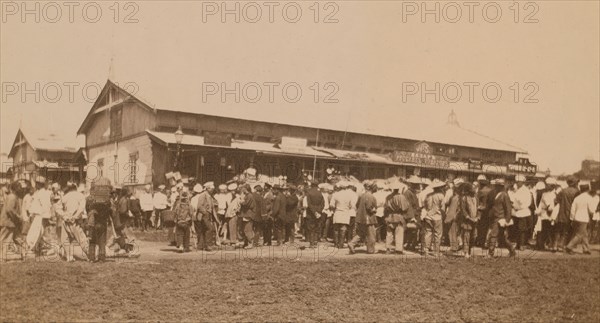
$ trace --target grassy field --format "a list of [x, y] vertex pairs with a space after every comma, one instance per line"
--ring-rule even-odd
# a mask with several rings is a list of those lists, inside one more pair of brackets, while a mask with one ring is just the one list
[[146, 261], [142, 259], [125, 262], [109, 262], [105, 264], [32, 262], [3, 264], [0, 268], [1, 321], [145, 321], [149, 320], [174, 321], [418, 321], [426, 322], [439, 321], [472, 322], [488, 321], [565, 322], [598, 322], [600, 318], [600, 267], [597, 259], [530, 260], [491, 259], [475, 262], [447, 259], [373, 259], [333, 260], [322, 262], [297, 262], [282, 260], [235, 261], [169, 260]]

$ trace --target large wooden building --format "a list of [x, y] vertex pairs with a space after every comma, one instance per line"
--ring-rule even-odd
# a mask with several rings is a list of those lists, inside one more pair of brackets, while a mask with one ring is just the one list
[[[149, 183], [156, 185], [166, 182], [165, 173], [178, 170], [184, 176], [194, 177], [201, 181], [225, 182], [251, 165], [260, 173], [270, 176], [287, 176], [288, 181], [298, 181], [305, 173], [314, 174], [316, 178], [323, 179], [328, 168], [334, 168], [343, 173], [353, 175], [360, 179], [388, 177], [394, 175], [404, 176], [416, 173], [426, 177], [464, 176], [474, 179], [480, 172], [493, 176], [514, 174], [520, 172], [536, 175], [536, 167], [524, 157], [525, 151], [461, 127], [453, 112], [448, 118], [448, 122], [435, 128], [436, 137], [418, 138], [403, 138], [322, 128], [261, 120], [252, 120], [189, 112], [175, 108], [157, 107], [108, 80], [78, 131], [78, 135], [85, 135], [85, 148], [88, 158], [87, 176], [89, 181], [101, 175], [109, 178], [118, 185], [141, 185]], [[183, 132], [182, 136], [175, 135], [179, 128]]]
[[18, 131], [8, 156], [12, 161], [2, 165], [8, 176], [12, 180], [22, 179], [29, 180], [33, 178], [37, 175], [41, 175], [54, 182], [57, 182], [63, 185], [68, 181], [81, 182], [85, 181], [85, 166], [87, 162], [85, 152], [85, 150], [78, 145], [75, 137], [68, 139], [59, 136], [53, 133], [47, 133], [41, 134], [37, 132], [29, 130], [24, 130], [22, 126]]

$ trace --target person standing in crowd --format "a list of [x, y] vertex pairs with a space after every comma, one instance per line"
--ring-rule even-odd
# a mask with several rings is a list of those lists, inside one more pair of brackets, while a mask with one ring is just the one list
[[306, 239], [309, 243], [309, 247], [313, 248], [317, 247], [317, 242], [319, 238], [319, 227], [320, 229], [319, 223], [323, 215], [322, 212], [325, 206], [325, 201], [322, 194], [317, 187], [318, 183], [315, 181], [311, 181], [310, 186], [306, 193], [307, 210], [306, 208]]
[[63, 221], [60, 234], [62, 247], [66, 252], [66, 260], [70, 262], [74, 261], [72, 242], [76, 241], [86, 255], [89, 249], [88, 240], [81, 225], [85, 214], [86, 204], [85, 196], [77, 190], [76, 184], [72, 183], [67, 183], [67, 192], [63, 197], [62, 201], [63, 205]]
[[563, 189], [558, 193], [556, 198], [559, 208], [555, 224], [555, 229], [554, 233], [553, 246], [554, 249], [562, 252], [569, 238], [571, 224], [570, 215], [572, 204], [575, 198], [580, 193], [577, 187], [578, 183], [578, 179], [572, 175], [567, 178], [567, 188]]
[[265, 246], [272, 246], [273, 229], [273, 225], [274, 225], [272, 213], [274, 200], [275, 197], [272, 191], [272, 187], [269, 183], [265, 183], [264, 187], [262, 208], [263, 220], [263, 233], [262, 231], [263, 238], [263, 242]]
[[356, 205], [358, 198], [357, 187], [355, 183], [350, 183], [347, 187], [347, 191], [352, 197], [350, 210], [348, 211], [350, 216], [350, 222], [348, 228], [346, 240], [349, 242], [356, 234]]
[[598, 206], [598, 199], [594, 198], [597, 192], [590, 190], [590, 185], [586, 184], [581, 186], [581, 193], [573, 200], [570, 214], [570, 218], [573, 228], [573, 237], [565, 248], [565, 251], [569, 254], [573, 254], [576, 247], [581, 244], [584, 255], [590, 255], [589, 247], [588, 232], [587, 227]]
[[456, 178], [453, 182], [452, 194], [450, 197], [446, 196], [445, 201], [447, 200], [447, 205], [444, 222], [447, 228], [447, 232], [450, 248], [450, 252], [453, 253], [458, 252], [459, 244], [459, 220], [461, 209], [462, 196], [460, 192], [460, 186], [466, 183], [460, 178]]
[[494, 186], [494, 190], [490, 193], [493, 197], [493, 202], [489, 213], [490, 217], [489, 239], [488, 246], [488, 257], [494, 257], [498, 236], [502, 237], [504, 243], [509, 250], [509, 256], [514, 257], [516, 253], [514, 247], [508, 238], [509, 234], [508, 231], [513, 222], [511, 217], [512, 211], [511, 201], [506, 190], [504, 179], [497, 179], [491, 182]]
[[51, 196], [51, 192], [46, 189], [46, 178], [40, 175], [36, 177], [36, 190], [32, 197], [31, 206], [29, 210], [32, 218], [31, 226], [26, 238], [27, 244], [31, 251], [36, 251], [36, 254], [39, 254], [44, 246], [40, 245], [40, 243], [43, 239], [44, 230], [51, 216], [52, 211]]
[[471, 257], [471, 247], [474, 241], [477, 231], [477, 226], [480, 214], [478, 211], [477, 201], [475, 189], [470, 183], [463, 183], [456, 189], [459, 190], [458, 195], [460, 199], [459, 204], [460, 205], [458, 215], [457, 222], [459, 225], [459, 232], [462, 238], [463, 248], [462, 255], [467, 258]]
[[0, 251], [1, 249], [0, 258], [0, 262], [6, 260], [8, 251], [12, 246], [14, 244], [22, 248], [22, 242], [20, 239], [20, 234], [16, 231], [19, 227], [23, 191], [19, 182], [13, 182], [10, 186], [10, 190], [4, 197], [4, 204], [0, 213]]
[[377, 187], [375, 183], [368, 182], [364, 184], [365, 186], [365, 192], [359, 196], [356, 209], [357, 209], [356, 222], [358, 226], [357, 233], [348, 244], [350, 254], [354, 254], [355, 250], [354, 249], [356, 244], [362, 240], [366, 242], [367, 249], [367, 253], [370, 254], [376, 253], [375, 252], [377, 217], [376, 215], [377, 211], [377, 201], [373, 194], [373, 193], [377, 191]]
[[525, 184], [526, 179], [524, 175], [519, 174], [515, 176], [516, 186], [516, 190], [511, 198], [515, 220], [515, 228], [517, 243], [517, 249], [523, 251], [527, 242], [528, 234], [533, 225], [530, 207], [532, 200], [532, 196], [530, 191]]
[[424, 204], [425, 213], [423, 223], [424, 233], [422, 247], [422, 253], [425, 253], [428, 249], [433, 256], [438, 256], [440, 251], [440, 241], [443, 228], [442, 220], [444, 209], [444, 204], [443, 206], [444, 198], [443, 189], [446, 183], [435, 179], [429, 186], [433, 191], [426, 196]]
[[330, 209], [331, 195], [333, 191], [333, 185], [326, 183], [320, 184], [321, 191], [325, 204], [322, 213], [323, 214], [322, 219], [323, 226], [320, 240], [327, 242], [330, 236], [330, 232], [333, 226], [333, 214]]
[[239, 215], [241, 208], [241, 195], [238, 189], [238, 185], [235, 183], [230, 183], [227, 188], [232, 195], [232, 200], [227, 209], [226, 214], [226, 224], [228, 227], [229, 239], [229, 243], [236, 246], [239, 244], [238, 231], [238, 223]]
[[331, 197], [330, 206], [333, 212], [334, 238], [334, 247], [341, 249], [343, 248], [349, 224], [350, 224], [350, 212], [352, 208], [352, 204], [354, 200], [353, 195], [348, 187], [348, 183], [344, 182], [339, 182], [334, 185], [336, 190]]
[[[88, 260], [91, 262], [103, 262], [106, 258], [106, 246], [108, 222], [112, 212], [110, 194], [112, 187], [110, 180], [102, 177], [91, 183], [90, 194], [87, 199], [86, 204], [88, 219], [87, 223], [89, 240]], [[96, 259], [96, 247], [98, 247], [98, 256]]]
[[142, 219], [143, 215], [142, 214], [141, 203], [139, 199], [137, 198], [135, 194], [131, 193], [130, 192], [129, 203], [129, 211], [133, 217], [132, 219], [134, 224], [129, 226], [134, 228], [137, 229], [142, 229]]
[[262, 195], [263, 193], [263, 189], [261, 185], [256, 185], [253, 192], [251, 193], [253, 198], [255, 202], [255, 212], [253, 220], [252, 218], [254, 235], [253, 240], [253, 246], [260, 246], [260, 238], [262, 237], [264, 228], [263, 223], [264, 225], [264, 208], [263, 203], [264, 205], [264, 200]]
[[163, 230], [163, 213], [168, 207], [168, 199], [165, 193], [166, 185], [158, 185], [158, 191], [154, 193], [153, 199], [153, 203], [155, 214], [155, 218], [154, 227], [158, 230]]
[[213, 196], [215, 188], [213, 182], [206, 182], [203, 187], [203, 191], [198, 196], [198, 202], [194, 222], [195, 229], [197, 236], [197, 250], [212, 251], [211, 247], [215, 230], [214, 222], [216, 218], [216, 208]]
[[422, 229], [421, 212], [422, 212], [419, 200], [420, 188], [422, 181], [417, 175], [413, 175], [405, 180], [407, 187], [402, 194], [404, 195], [413, 210], [414, 216], [407, 224], [405, 230], [406, 237], [405, 240], [407, 243], [407, 249], [417, 251], [417, 246], [421, 240], [420, 234]]
[[478, 215], [479, 221], [477, 225], [475, 244], [476, 245], [483, 248], [487, 248], [489, 221], [490, 220], [489, 213], [491, 206], [490, 200], [489, 196], [492, 190], [492, 189], [486, 176], [480, 173], [477, 178], [477, 183], [480, 184], [476, 194], [478, 210]]
[[299, 200], [297, 194], [296, 196], [297, 188], [290, 184], [285, 191], [286, 202], [285, 207], [286, 213], [284, 221], [284, 229], [285, 237], [284, 244], [293, 244], [295, 239], [295, 233], [294, 226], [297, 222], [299, 209]]
[[227, 240], [227, 226], [224, 225], [225, 221], [225, 217], [226, 211], [230, 204], [232, 199], [232, 195], [227, 189], [227, 185], [221, 184], [218, 188], [218, 192], [214, 196], [217, 202], [217, 214], [219, 221], [221, 224], [219, 232], [217, 232], [221, 240]]
[[414, 216], [414, 212], [408, 200], [403, 193], [401, 193], [401, 182], [395, 182], [389, 185], [393, 192], [388, 196], [384, 205], [384, 209], [386, 225], [386, 253], [389, 254], [393, 253], [392, 248], [392, 242], [395, 242], [395, 252], [402, 255], [404, 251], [404, 233], [407, 222], [411, 220]]
[[286, 208], [286, 197], [283, 191], [283, 189], [279, 184], [275, 184], [273, 188], [274, 195], [275, 197], [273, 201], [272, 215], [274, 222], [275, 235], [279, 246], [282, 245], [285, 237], [285, 233], [286, 227], [285, 228]]
[[140, 205], [142, 213], [141, 223], [141, 227], [142, 231], [148, 230], [152, 225], [151, 219], [154, 208], [153, 197], [151, 192], [152, 188], [150, 184], [144, 185], [144, 192], [140, 196]]
[[[594, 244], [598, 242], [600, 226], [600, 203], [597, 202], [598, 207], [597, 207], [591, 220], [588, 226], [588, 235], [590, 243]], [[595, 194], [594, 198], [598, 201], [600, 201], [600, 181], [592, 181], [590, 184], [591, 189]]]
[[377, 191], [372, 195], [375, 197], [377, 204], [376, 217], [377, 221], [376, 232], [376, 242], [385, 241], [386, 229], [385, 219], [384, 214], [384, 206], [386, 199], [389, 194], [385, 190], [385, 185], [380, 181], [376, 182]]
[[242, 195], [240, 213], [242, 220], [244, 244], [244, 249], [252, 249], [254, 240], [254, 232], [253, 223], [256, 217], [256, 207], [257, 209], [256, 201], [252, 192], [249, 184], [244, 184], [241, 189], [241, 197]]
[[192, 221], [192, 215], [195, 209], [191, 205], [190, 201], [189, 192], [185, 188], [181, 193], [179, 200], [175, 204], [174, 208], [176, 227], [176, 235], [178, 250], [181, 253], [186, 252], [190, 252], [190, 228]]
[[545, 189], [542, 195], [536, 211], [538, 218], [541, 223], [539, 232], [537, 236], [536, 246], [538, 250], [546, 250], [547, 245], [551, 252], [555, 252], [553, 240], [554, 234], [554, 220], [552, 216], [556, 208], [556, 191], [558, 184], [555, 178], [549, 177], [545, 181]]
[[24, 196], [22, 200], [21, 217], [22, 221], [20, 230], [19, 234], [22, 240], [25, 241], [26, 237], [31, 225], [31, 218], [30, 209], [35, 191], [35, 189], [30, 182], [21, 181], [21, 185], [24, 191]]

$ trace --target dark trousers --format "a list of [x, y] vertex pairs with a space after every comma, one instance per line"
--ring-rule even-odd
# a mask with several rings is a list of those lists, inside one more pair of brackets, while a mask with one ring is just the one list
[[271, 245], [272, 243], [273, 229], [273, 220], [269, 218], [264, 220], [262, 224], [263, 242], [266, 245]]
[[342, 249], [346, 238], [348, 229], [348, 225], [346, 224], [339, 223], [335, 223], [333, 224], [334, 228], [334, 247]]
[[355, 221], [356, 217], [351, 217], [350, 219], [350, 223], [347, 230], [348, 230], [347, 233], [346, 239], [345, 241], [349, 242], [356, 234], [356, 223]]
[[490, 255], [493, 256], [498, 238], [499, 236], [507, 247], [509, 249], [510, 255], [514, 255], [515, 251], [514, 247], [509, 239], [509, 227], [500, 227], [498, 220], [500, 219], [494, 219], [491, 221], [489, 232], [489, 239], [488, 246]]
[[318, 219], [317, 238], [318, 241], [326, 240], [327, 236], [326, 227], [327, 217], [325, 213], [322, 213], [321, 217]]
[[151, 220], [150, 220], [152, 215], [152, 211], [143, 211], [142, 215], [141, 224], [141, 228], [144, 232], [145, 231], [152, 226]]
[[251, 245], [253, 244], [255, 235], [254, 230], [254, 221], [250, 220], [243, 219], [242, 221], [243, 229], [244, 242], [244, 246]]
[[107, 225], [98, 225], [98, 224], [91, 228], [90, 233], [89, 247], [88, 254], [88, 259], [93, 261], [96, 260], [96, 245], [99, 249], [98, 254], [98, 260], [104, 261], [106, 257], [106, 249], [107, 229]]
[[168, 222], [164, 223], [164, 227], [167, 231], [168, 235], [168, 241], [172, 244], [176, 244], [175, 227], [175, 222], [170, 221], [166, 221]]
[[258, 245], [260, 240], [260, 238], [263, 234], [264, 221], [252, 221], [253, 223], [253, 241], [254, 245]]
[[318, 238], [319, 220], [318, 218], [311, 214], [312, 215], [308, 215], [305, 219], [306, 239], [309, 243], [310, 246], [315, 246], [317, 243]]
[[178, 224], [176, 227], [176, 235], [177, 245], [179, 246], [183, 246], [184, 250], [189, 250], [190, 244], [190, 224], [185, 223], [187, 224]]
[[480, 219], [476, 225], [477, 229], [477, 235], [475, 241], [475, 245], [483, 248], [487, 247], [488, 237], [488, 232], [490, 227], [489, 218], [487, 214], [487, 213], [479, 211], [480, 213]]
[[357, 233], [349, 243], [349, 245], [353, 246], [362, 241], [366, 242], [367, 250], [367, 254], [371, 254], [375, 253], [376, 233], [376, 224], [357, 224]]
[[277, 240], [280, 245], [284, 242], [289, 242], [293, 243], [295, 238], [294, 234], [295, 224], [294, 222], [284, 222], [280, 220], [276, 220], [275, 224]]
[[552, 242], [553, 242], [553, 249], [555, 250], [559, 249], [563, 249], [569, 236], [570, 232], [570, 223], [568, 222], [555, 222], [555, 226], [554, 231]]
[[323, 235], [324, 238], [326, 239], [332, 236], [333, 228], [333, 217], [326, 217], [325, 220], [325, 225]]
[[551, 220], [542, 220], [541, 222], [542, 226], [541, 230], [537, 236], [537, 250], [543, 250], [546, 248], [546, 244], [551, 250], [555, 244], [553, 243], [555, 226], [551, 224]]
[[197, 249], [205, 249], [210, 247], [213, 241], [215, 229], [213, 224], [207, 216], [203, 216], [201, 221], [194, 221], [195, 230], [197, 235]]
[[381, 217], [377, 217], [376, 235], [376, 241], [378, 242], [387, 240], [386, 239], [386, 223], [384, 218], [383, 216]]

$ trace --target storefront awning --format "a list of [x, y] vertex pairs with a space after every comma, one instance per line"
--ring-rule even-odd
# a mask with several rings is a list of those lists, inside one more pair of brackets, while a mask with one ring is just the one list
[[[304, 157], [312, 157], [331, 158], [332, 156], [326, 153], [316, 150], [311, 147], [282, 147], [272, 143], [232, 139], [230, 146], [209, 145], [205, 144], [204, 136], [192, 135], [186, 134], [183, 138], [181, 145], [203, 147], [252, 151], [259, 153], [278, 155], [286, 155]], [[158, 132], [148, 130], [146, 131], [152, 139], [157, 140], [164, 144], [177, 145], [173, 133]]]

